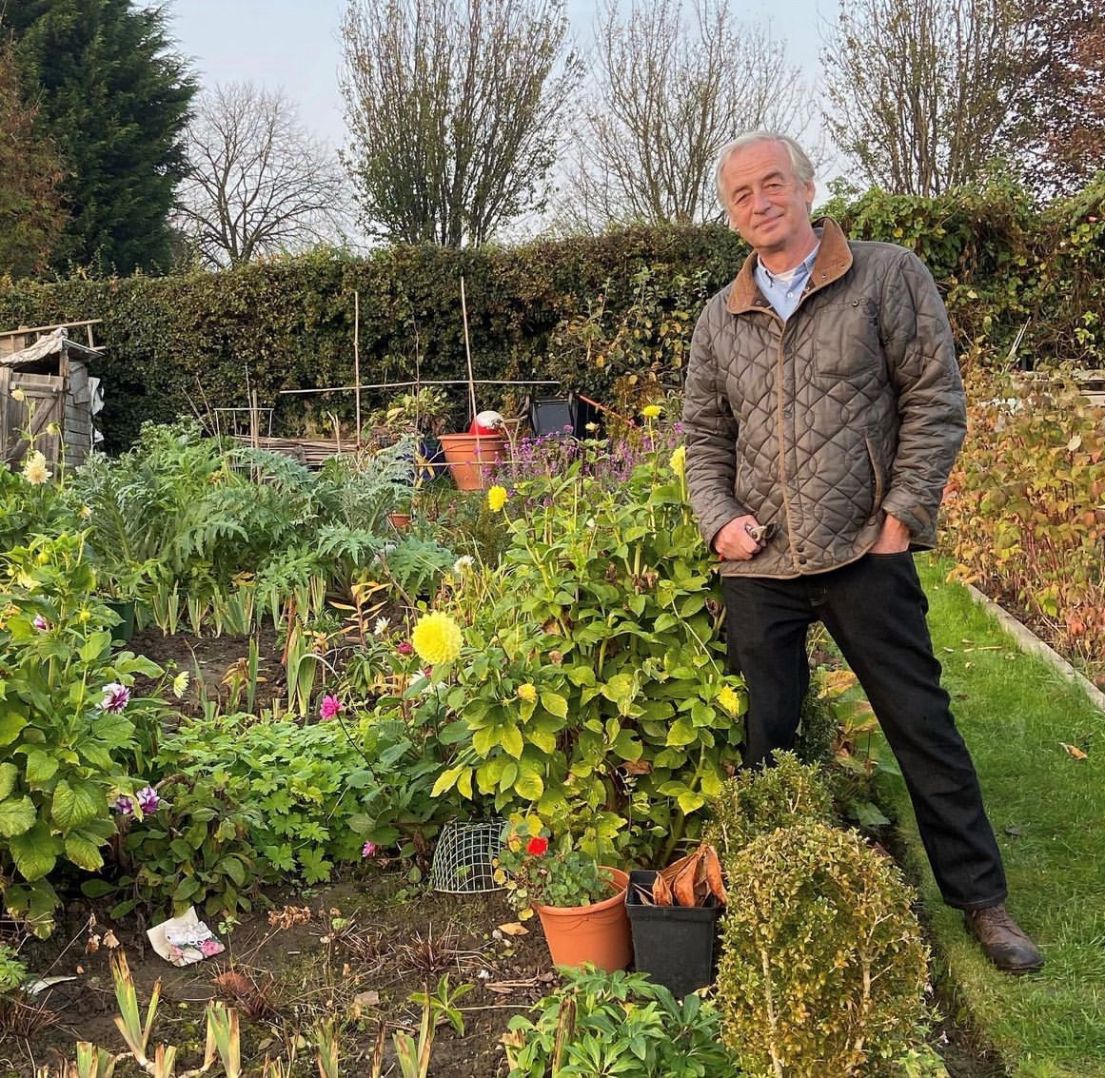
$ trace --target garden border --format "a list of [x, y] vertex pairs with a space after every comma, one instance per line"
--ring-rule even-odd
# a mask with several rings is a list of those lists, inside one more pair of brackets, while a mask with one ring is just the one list
[[994, 616], [1003, 629], [1009, 633], [1023, 650], [1043, 659], [1067, 680], [1081, 688], [1092, 704], [1105, 713], [1105, 694], [1083, 675], [1069, 662], [1008, 611], [969, 582], [965, 587], [973, 601]]

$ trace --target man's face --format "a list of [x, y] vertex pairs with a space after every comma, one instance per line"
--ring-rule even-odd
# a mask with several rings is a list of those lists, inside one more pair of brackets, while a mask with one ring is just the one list
[[781, 142], [765, 141], [751, 144], [731, 153], [722, 170], [722, 181], [730, 225], [761, 255], [799, 253], [809, 245], [813, 233], [808, 214], [815, 192], [813, 183], [802, 183], [795, 176], [787, 149]]

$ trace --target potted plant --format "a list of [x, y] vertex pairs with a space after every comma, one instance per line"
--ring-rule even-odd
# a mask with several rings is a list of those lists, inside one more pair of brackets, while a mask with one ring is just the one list
[[714, 978], [718, 922], [727, 900], [718, 856], [713, 846], [703, 843], [692, 853], [660, 871], [635, 870], [630, 873], [625, 905], [631, 926], [636, 968], [667, 988], [678, 998], [711, 983]]
[[629, 876], [622, 870], [602, 866], [567, 839], [555, 850], [546, 834], [521, 832], [508, 825], [496, 864], [495, 879], [507, 889], [509, 902], [523, 920], [538, 913], [554, 965], [575, 967], [588, 963], [609, 972], [627, 968], [633, 956], [625, 899]]

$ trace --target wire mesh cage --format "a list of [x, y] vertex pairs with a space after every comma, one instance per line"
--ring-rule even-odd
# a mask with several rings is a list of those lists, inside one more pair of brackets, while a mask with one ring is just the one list
[[445, 825], [435, 849], [431, 867], [431, 885], [434, 890], [447, 893], [464, 894], [484, 893], [501, 889], [501, 885], [495, 882], [493, 861], [502, 847], [503, 819], [494, 819], [485, 821], [451, 821]]

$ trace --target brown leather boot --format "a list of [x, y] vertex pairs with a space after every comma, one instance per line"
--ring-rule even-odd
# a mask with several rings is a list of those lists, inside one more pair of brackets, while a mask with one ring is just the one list
[[1018, 974], [1039, 970], [1044, 964], [1044, 957], [1028, 935], [1020, 928], [1007, 911], [1003, 903], [995, 906], [965, 912], [965, 922], [968, 932], [977, 938], [990, 961], [1001, 971]]

